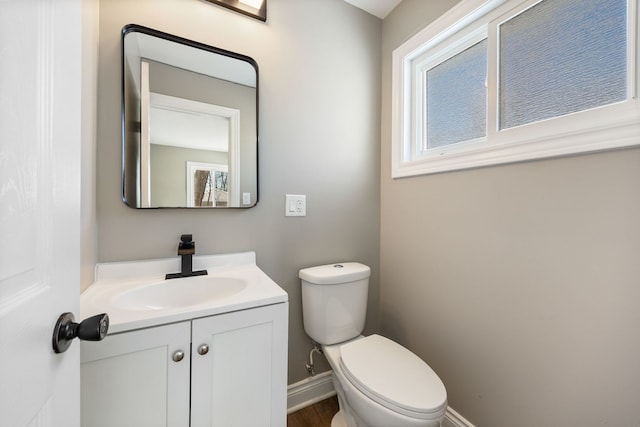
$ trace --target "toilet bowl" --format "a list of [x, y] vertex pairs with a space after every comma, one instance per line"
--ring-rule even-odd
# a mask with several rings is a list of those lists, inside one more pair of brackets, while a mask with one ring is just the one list
[[[346, 343], [323, 347], [323, 351], [333, 370], [334, 386], [338, 394], [342, 417], [346, 418], [343, 426], [399, 426], [434, 427], [439, 426], [445, 414], [447, 406], [446, 391], [441, 381], [429, 366], [411, 352], [394, 342], [377, 334], [366, 337], [359, 337]], [[339, 423], [331, 426], [340, 427]]]
[[332, 427], [352, 427], [357, 426], [380, 427], [435, 427], [440, 426], [447, 407], [446, 389], [437, 374], [421, 359], [412, 352], [391, 340], [379, 335], [360, 336], [364, 326], [368, 281], [370, 271], [368, 267], [358, 263], [339, 263], [300, 270], [299, 276], [302, 282], [304, 330], [317, 343], [321, 344], [324, 353], [333, 371], [333, 381], [338, 397], [340, 409], [332, 421]]

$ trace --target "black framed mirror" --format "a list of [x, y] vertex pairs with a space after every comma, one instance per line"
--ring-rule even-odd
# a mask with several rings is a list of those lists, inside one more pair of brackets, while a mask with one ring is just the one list
[[246, 208], [254, 206], [258, 200], [258, 67], [253, 58], [131, 23], [122, 29], [122, 196], [124, 203], [133, 208]]

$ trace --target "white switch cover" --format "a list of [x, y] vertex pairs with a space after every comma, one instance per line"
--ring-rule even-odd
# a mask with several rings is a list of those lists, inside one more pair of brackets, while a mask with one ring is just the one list
[[244, 192], [242, 193], [243, 197], [243, 202], [241, 202], [245, 205], [247, 205], [251, 203], [251, 193], [247, 192]]
[[306, 216], [306, 195], [297, 195], [285, 194], [285, 216]]

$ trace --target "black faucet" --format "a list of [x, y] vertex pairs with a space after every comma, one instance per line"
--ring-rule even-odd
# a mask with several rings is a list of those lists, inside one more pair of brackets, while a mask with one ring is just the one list
[[192, 239], [192, 234], [186, 234], [181, 236], [177, 254], [181, 256], [181, 273], [172, 273], [166, 274], [165, 279], [183, 278], [188, 277], [206, 275], [208, 274], [207, 270], [192, 271], [192, 258], [195, 253], [195, 243]]

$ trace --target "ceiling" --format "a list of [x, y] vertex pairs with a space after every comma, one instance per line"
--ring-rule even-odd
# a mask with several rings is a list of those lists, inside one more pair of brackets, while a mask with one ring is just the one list
[[373, 15], [383, 20], [402, 0], [343, 0], [359, 8], [364, 10]]

